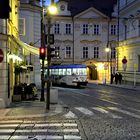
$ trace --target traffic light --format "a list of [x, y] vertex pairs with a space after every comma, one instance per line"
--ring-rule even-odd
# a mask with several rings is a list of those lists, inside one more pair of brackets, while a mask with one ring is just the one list
[[9, 0], [0, 0], [0, 19], [8, 19], [9, 17], [9, 13], [11, 10], [11, 9], [9, 5]]
[[39, 49], [40, 53], [40, 59], [44, 60], [46, 56], [46, 49], [44, 47], [40, 47]]
[[50, 41], [50, 45], [54, 44], [54, 34], [50, 34], [49, 38], [48, 35], [45, 35], [45, 43], [48, 44], [48, 38]]

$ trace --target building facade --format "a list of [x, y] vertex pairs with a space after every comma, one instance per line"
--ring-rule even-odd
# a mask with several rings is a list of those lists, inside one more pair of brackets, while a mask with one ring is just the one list
[[[30, 58], [31, 54], [39, 56], [39, 49], [30, 45], [26, 44], [29, 42], [23, 42], [20, 40], [20, 36], [21, 30], [19, 30], [19, 13], [20, 1], [18, 0], [7, 0], [7, 4], [9, 4], [10, 10], [9, 15], [10, 16], [5, 19], [0, 17], [0, 65], [0, 108], [2, 108], [6, 107], [13, 101], [13, 97], [15, 94], [15, 86], [20, 85], [20, 84], [25, 82], [28, 83], [28, 81], [27, 72], [29, 75], [31, 74], [29, 70], [31, 68], [27, 66], [29, 61], [27, 58]], [[27, 60], [27, 64], [26, 62]]]
[[[124, 78], [125, 82], [133, 84], [134, 86], [140, 84], [140, 1], [136, 0], [131, 0], [123, 1], [125, 0], [121, 0], [119, 1], [118, 2], [119, 16], [118, 21], [119, 19], [119, 37], [119, 45], [117, 48], [117, 55], [118, 71], [122, 73]], [[125, 64], [121, 61], [125, 58], [124, 57], [127, 59], [127, 63]]]
[[[117, 25], [116, 18], [111, 17], [115, 3], [111, 3], [105, 4], [105, 7], [101, 7], [100, 2], [102, 1], [84, 1], [86, 0], [78, 1], [74, 1], [60, 0], [57, 2], [58, 8], [58, 15], [51, 17], [51, 21], [52, 27], [50, 32], [54, 34], [55, 42], [54, 46], [55, 46], [57, 57], [52, 59], [52, 64], [65, 64], [69, 63], [80, 64], [86, 64], [88, 72], [88, 79], [97, 80], [97, 79], [102, 80], [106, 79], [109, 80], [110, 78], [110, 73], [115, 71], [116, 64], [115, 63], [115, 48], [117, 44]], [[107, 52], [104, 50], [108, 47], [111, 51]]]
[[[9, 19], [0, 19], [0, 49], [2, 50], [3, 54], [3, 59], [0, 64], [0, 102], [0, 108], [2, 108], [6, 106], [8, 106], [12, 99], [13, 89], [14, 89], [15, 81], [14, 66], [18, 63], [20, 62], [19, 53], [19, 46], [15, 40], [17, 38], [19, 38], [18, 27], [18, 9], [20, 4], [18, 0], [10, 0], [9, 3], [9, 5], [11, 9], [11, 11], [9, 15]], [[18, 56], [14, 59], [13, 55], [17, 55]]]
[[[22, 0], [20, 1], [19, 18], [19, 27], [20, 39], [24, 42], [38, 48], [41, 46], [41, 15], [42, 9], [40, 5], [40, 0]], [[27, 54], [26, 59], [28, 65], [32, 65], [33, 69], [33, 71], [31, 71], [28, 73], [26, 73], [26, 77], [28, 77], [28, 79], [24, 82], [29, 83], [35, 83], [37, 87], [40, 87], [41, 83], [40, 72], [40, 62], [39, 55], [30, 53], [31, 54]]]

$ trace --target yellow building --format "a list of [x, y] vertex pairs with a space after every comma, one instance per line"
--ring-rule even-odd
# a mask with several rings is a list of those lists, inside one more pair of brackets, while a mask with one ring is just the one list
[[[139, 9], [140, 5], [140, 1], [133, 0], [129, 1], [126, 1], [120, 0], [119, 7], [119, 45], [117, 49], [117, 61], [118, 71], [122, 73], [123, 75], [123, 79], [124, 83], [126, 83], [131, 84], [135, 86], [140, 84], [140, 19], [139, 21], [140, 15]], [[122, 61], [125, 57], [127, 61], [127, 62], [125, 65]]]
[[9, 18], [7, 19], [0, 19], [0, 48], [2, 53], [3, 51], [3, 55], [4, 57], [0, 64], [0, 108], [6, 107], [7, 106], [11, 103], [13, 95], [15, 85], [20, 83], [20, 77], [25, 78], [25, 77], [24, 73], [21, 77], [21, 75], [19, 72], [20, 69], [21, 71], [21, 64], [23, 64], [25, 59], [23, 58], [31, 53], [29, 52], [31, 52], [34, 54], [39, 54], [39, 50], [29, 45], [24, 43], [25, 42], [20, 41], [19, 36], [19, 28], [18, 30], [19, 23], [18, 25], [19, 11], [20, 1], [18, 0], [9, 0], [9, 4], [11, 11], [10, 9]]

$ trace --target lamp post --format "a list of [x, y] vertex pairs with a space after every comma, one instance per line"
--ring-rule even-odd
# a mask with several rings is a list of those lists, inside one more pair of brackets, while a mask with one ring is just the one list
[[[43, 12], [44, 8], [44, 0], [42, 0], [42, 7], [41, 20], [41, 47], [46, 48], [45, 45], [45, 34], [44, 21], [44, 10]], [[41, 78], [41, 96], [40, 101], [44, 101], [45, 100], [44, 97], [44, 59], [42, 59], [42, 65]]]
[[51, 24], [51, 15], [55, 15], [57, 12], [57, 8], [54, 4], [54, 0], [51, 0], [51, 5], [48, 7], [47, 12], [47, 17], [48, 15], [47, 22], [48, 27], [47, 30], [47, 36], [48, 34], [47, 38], [48, 36], [47, 43], [47, 62], [48, 60], [47, 67], [47, 95], [46, 99], [47, 97], [46, 101], [47, 101], [46, 105], [46, 109], [48, 109], [49, 111], [50, 107], [50, 69], [49, 69], [51, 62], [51, 49], [50, 44], [51, 46], [50, 38]]
[[[105, 70], [105, 83], [106, 85], [107, 77], [109, 74], [109, 52], [110, 50], [107, 44], [107, 48], [106, 46], [105, 50], [107, 57], [107, 62]], [[106, 70], [108, 70], [107, 76], [106, 74]]]

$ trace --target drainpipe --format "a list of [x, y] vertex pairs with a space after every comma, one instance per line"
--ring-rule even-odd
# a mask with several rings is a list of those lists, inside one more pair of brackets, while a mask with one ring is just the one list
[[74, 50], [74, 17], [72, 17], [73, 30], [73, 46], [72, 53], [73, 51], [72, 60], [72, 61], [74, 65], [74, 53], [75, 55]]
[[[118, 0], [118, 16], [117, 21], [118, 19], [118, 24], [117, 35], [118, 33], [117, 38], [118, 46], [119, 48], [119, 30], [120, 24], [119, 26], [120, 22], [119, 19], [120, 13], [119, 9], [120, 11], [120, 0]], [[117, 66], [116, 70], [118, 71], [118, 51], [117, 54]], [[118, 49], [117, 48], [117, 50], [118, 50]]]

